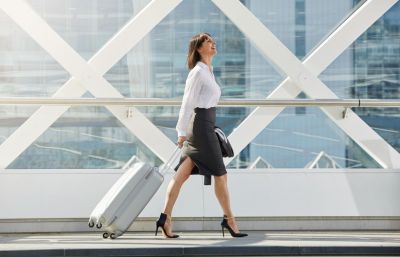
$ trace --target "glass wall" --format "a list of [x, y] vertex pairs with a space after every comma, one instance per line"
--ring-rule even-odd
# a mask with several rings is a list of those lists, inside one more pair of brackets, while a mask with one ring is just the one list
[[[125, 97], [149, 97], [182, 99], [187, 74], [186, 57], [188, 42], [193, 35], [202, 32], [210, 32], [217, 41], [218, 54], [214, 59], [214, 73], [222, 91], [222, 98], [239, 98], [264, 99], [285, 79], [285, 75], [278, 71], [210, 0], [184, 0], [103, 76]], [[317, 107], [285, 108], [230, 164], [229, 168], [375, 168], [380, 166]], [[103, 107], [93, 108], [80, 107], [70, 109], [11, 164], [8, 168], [120, 168], [133, 154], [139, 159], [157, 165], [161, 162], [144, 143], [139, 141]], [[320, 79], [341, 98], [399, 98], [400, 94], [400, 55], [400, 4], [398, 3], [361, 36], [320, 75]], [[91, 0], [87, 1], [69, 0], [28, 0], [33, 9], [46, 20], [53, 29], [87, 61], [117, 32], [150, 2], [150, 0]], [[301, 60], [309, 53], [363, 3], [353, 0], [241, 0], [243, 4], [252, 11], [259, 20], [275, 34], [281, 42]], [[0, 62], [0, 96], [51, 96], [69, 79], [70, 75], [8, 17], [0, 11], [0, 51], [4, 57]], [[399, 108], [365, 108], [353, 110], [393, 147], [400, 149]], [[168, 137], [175, 143], [176, 137], [175, 127], [179, 107], [140, 107], [141, 111]], [[0, 109], [5, 115], [0, 124], [2, 142], [38, 108], [18, 106]], [[228, 135], [250, 114], [253, 108], [218, 108], [217, 123]], [[307, 94], [301, 93], [298, 98], [307, 98]]]
[[[389, 10], [364, 33], [341, 55], [321, 74], [320, 78], [341, 98], [382, 99], [400, 99], [400, 3], [397, 3]], [[398, 151], [400, 151], [400, 108], [355, 108], [354, 111], [387, 142]], [[352, 152], [349, 152], [349, 156], [352, 156]]]

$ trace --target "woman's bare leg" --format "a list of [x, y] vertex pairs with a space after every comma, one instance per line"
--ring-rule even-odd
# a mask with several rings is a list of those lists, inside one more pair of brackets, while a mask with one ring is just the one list
[[[228, 217], [234, 217], [230, 206], [230, 199], [227, 182], [227, 174], [226, 174], [222, 176], [214, 176], [215, 183], [214, 187], [215, 191], [215, 194], [223, 210], [224, 214]], [[236, 232], [239, 232], [236, 222], [234, 218], [230, 218], [232, 219], [228, 219], [228, 223], [232, 229]]]
[[[194, 164], [190, 157], [187, 157], [184, 161], [179, 167], [176, 173], [169, 183], [167, 190], [164, 208], [164, 213], [170, 218], [172, 213], [172, 210], [179, 194], [181, 188], [183, 184], [189, 177], [194, 166]], [[166, 231], [170, 236], [172, 233], [172, 228], [170, 219], [168, 218], [164, 226]]]

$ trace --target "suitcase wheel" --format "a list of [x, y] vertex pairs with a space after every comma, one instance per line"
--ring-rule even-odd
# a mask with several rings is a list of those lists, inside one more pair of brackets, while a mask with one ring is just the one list
[[103, 232], [103, 238], [106, 239], [110, 236], [109, 233], [105, 232], [104, 234]]
[[101, 223], [97, 223], [96, 226], [99, 230], [102, 226], [102, 224]]
[[91, 219], [88, 224], [88, 226], [92, 228], [93, 226], [94, 228], [94, 223]]
[[117, 235], [113, 233], [110, 234], [110, 239], [116, 239], [117, 237]]

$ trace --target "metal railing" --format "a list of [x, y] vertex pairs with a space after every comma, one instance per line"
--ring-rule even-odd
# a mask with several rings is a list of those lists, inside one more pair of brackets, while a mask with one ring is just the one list
[[[154, 98], [64, 98], [42, 97], [9, 97], [7, 98], [0, 98], [0, 105], [51, 105], [74, 106], [157, 106], [181, 106], [181, 100], [174, 99]], [[218, 106], [237, 107], [242, 107], [255, 106], [264, 107], [271, 106], [275, 107], [298, 106], [315, 106], [326, 107], [331, 106], [351, 108], [352, 107], [400, 107], [400, 99], [325, 99], [230, 99], [224, 98], [219, 101]]]

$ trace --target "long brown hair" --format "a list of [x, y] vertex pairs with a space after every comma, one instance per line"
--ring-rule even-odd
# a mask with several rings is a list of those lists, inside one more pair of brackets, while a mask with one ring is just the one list
[[187, 62], [189, 70], [193, 69], [196, 66], [197, 62], [201, 60], [201, 57], [198, 51], [197, 50], [201, 47], [203, 42], [211, 36], [209, 33], [200, 33], [194, 36], [193, 36], [189, 43], [189, 48], [187, 58]]

